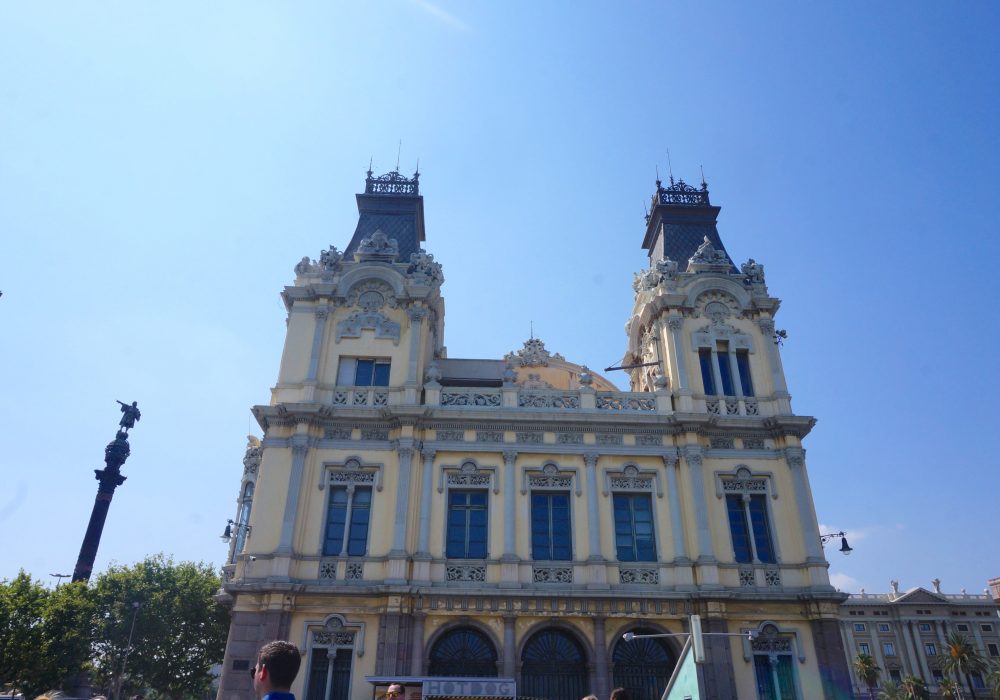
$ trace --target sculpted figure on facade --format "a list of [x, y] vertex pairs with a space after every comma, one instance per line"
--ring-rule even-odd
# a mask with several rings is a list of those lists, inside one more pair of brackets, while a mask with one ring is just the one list
[[721, 250], [716, 249], [707, 236], [704, 236], [703, 242], [696, 251], [694, 255], [688, 260], [688, 272], [722, 270], [729, 267], [729, 262], [725, 253]]
[[504, 359], [513, 362], [517, 362], [521, 366], [548, 366], [550, 360], [565, 361], [565, 358], [558, 353], [551, 353], [544, 347], [544, 342], [536, 338], [532, 338], [524, 342], [523, 348], [515, 353], [513, 352], [505, 354]]
[[360, 242], [356, 256], [356, 259], [370, 258], [394, 261], [398, 256], [398, 243], [396, 239], [388, 238], [385, 233], [378, 229], [370, 237], [364, 238]]
[[654, 269], [648, 269], [634, 274], [633, 289], [637, 293], [654, 289], [659, 284], [661, 277], [660, 273]]
[[332, 272], [338, 267], [344, 255], [332, 244], [328, 249], [320, 253], [319, 267], [325, 272]]
[[254, 436], [248, 437], [248, 443], [243, 461], [244, 467], [244, 474], [255, 474], [259, 467], [262, 455], [262, 449], [260, 445], [260, 440]]
[[749, 258], [747, 262], [743, 263], [741, 267], [741, 271], [745, 277], [745, 283], [748, 285], [765, 285], [764, 266], [756, 262], [753, 258]]
[[317, 272], [319, 268], [318, 264], [307, 256], [305, 256], [294, 266], [294, 272], [298, 275], [303, 275]]
[[438, 383], [442, 376], [441, 370], [435, 362], [431, 362], [427, 367], [425, 373], [425, 383], [432, 384]]
[[517, 372], [513, 369], [513, 364], [508, 356], [503, 375], [503, 381], [504, 385], [508, 386], [516, 384], [518, 377]]
[[410, 261], [407, 270], [407, 274], [415, 283], [424, 285], [439, 286], [444, 282], [443, 272], [441, 264], [434, 261], [433, 256], [421, 248], [410, 256]]

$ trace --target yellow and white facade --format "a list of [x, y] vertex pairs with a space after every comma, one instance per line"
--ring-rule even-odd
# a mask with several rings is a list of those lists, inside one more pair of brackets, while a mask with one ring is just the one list
[[[271, 405], [253, 408], [265, 436], [248, 446], [225, 588], [234, 611], [219, 698], [244, 699], [256, 648], [270, 639], [287, 638], [304, 649], [303, 668], [293, 690], [304, 700], [368, 700], [391, 679], [403, 679], [412, 698], [427, 678], [508, 678], [521, 696], [571, 700], [624, 685], [640, 700], [659, 697], [681, 649], [682, 636], [624, 642], [623, 633], [684, 633], [690, 613], [702, 616], [708, 658], [699, 671], [707, 698], [834, 698], [851, 686], [837, 616], [843, 598], [830, 586], [801, 443], [815, 419], [792, 414], [773, 323], [780, 302], [768, 294], [762, 267], [751, 260], [737, 270], [720, 242], [707, 189], [658, 182], [644, 242], [651, 265], [633, 281], [636, 295], [624, 360], [633, 390], [626, 392], [530, 338], [520, 350], [494, 360], [448, 358], [445, 346], [441, 267], [424, 249], [423, 205], [416, 177], [368, 175], [355, 234], [343, 254], [334, 247], [296, 265], [296, 281], [282, 293], [289, 313], [287, 337]], [[489, 695], [491, 685], [468, 681], [461, 695]]]

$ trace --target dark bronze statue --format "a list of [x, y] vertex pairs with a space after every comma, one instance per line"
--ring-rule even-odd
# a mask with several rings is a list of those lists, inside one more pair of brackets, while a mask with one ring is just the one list
[[119, 426], [126, 430], [133, 428], [136, 421], [140, 420], [141, 414], [137, 406], [137, 402], [133, 401], [131, 405], [125, 403], [120, 401], [116, 401], [121, 405], [121, 411], [123, 414]]

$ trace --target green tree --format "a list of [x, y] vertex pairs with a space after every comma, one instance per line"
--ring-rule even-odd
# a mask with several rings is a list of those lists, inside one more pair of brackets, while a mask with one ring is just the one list
[[868, 654], [858, 653], [853, 663], [855, 671], [858, 677], [866, 686], [869, 692], [870, 700], [875, 700], [875, 693], [881, 672], [881, 669], [877, 665], [874, 658]]
[[1000, 698], [1000, 662], [993, 662], [989, 667], [987, 671], [986, 682], [991, 691], [993, 698]]
[[901, 682], [900, 686], [904, 693], [905, 700], [928, 700], [929, 694], [925, 683], [923, 680], [912, 675], [907, 675]]
[[0, 581], [0, 685], [17, 689], [27, 697], [36, 695], [48, 689], [61, 688], [85, 666], [89, 658], [95, 615], [94, 600], [85, 583], [65, 584], [51, 591], [22, 570], [15, 579]]
[[97, 578], [94, 588], [99, 611], [95, 648], [95, 665], [101, 685], [121, 695], [125, 688], [150, 690], [172, 699], [200, 696], [211, 686], [210, 667], [222, 661], [229, 620], [228, 612], [212, 598], [221, 586], [221, 580], [209, 564], [184, 562], [177, 564], [161, 553], [132, 566], [113, 566]]
[[961, 700], [961, 687], [953, 678], [943, 678], [938, 684], [938, 688], [944, 700]]
[[905, 691], [898, 685], [894, 682], [887, 682], [878, 695], [879, 700], [906, 700]]
[[983, 673], [988, 666], [974, 646], [965, 636], [956, 632], [950, 632], [946, 639], [945, 655], [942, 663], [942, 667], [946, 673], [950, 673], [959, 678], [964, 674], [972, 698], [977, 698], [970, 673]]

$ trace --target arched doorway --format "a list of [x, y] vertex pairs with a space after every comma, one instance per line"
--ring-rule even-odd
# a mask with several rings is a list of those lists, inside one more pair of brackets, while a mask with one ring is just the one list
[[[612, 655], [612, 675], [614, 687], [625, 687], [633, 700], [659, 700], [662, 695], [677, 662], [677, 656], [663, 639], [636, 639], [630, 642], [619, 638]], [[630, 631], [636, 634], [657, 634], [656, 630], [639, 628]]]
[[557, 629], [545, 629], [532, 636], [523, 647], [522, 658], [520, 695], [551, 700], [578, 700], [591, 692], [586, 654], [581, 644], [567, 632]]
[[434, 644], [430, 652], [428, 676], [437, 676], [498, 677], [498, 656], [493, 644], [486, 634], [472, 627], [460, 627], [443, 633]]

